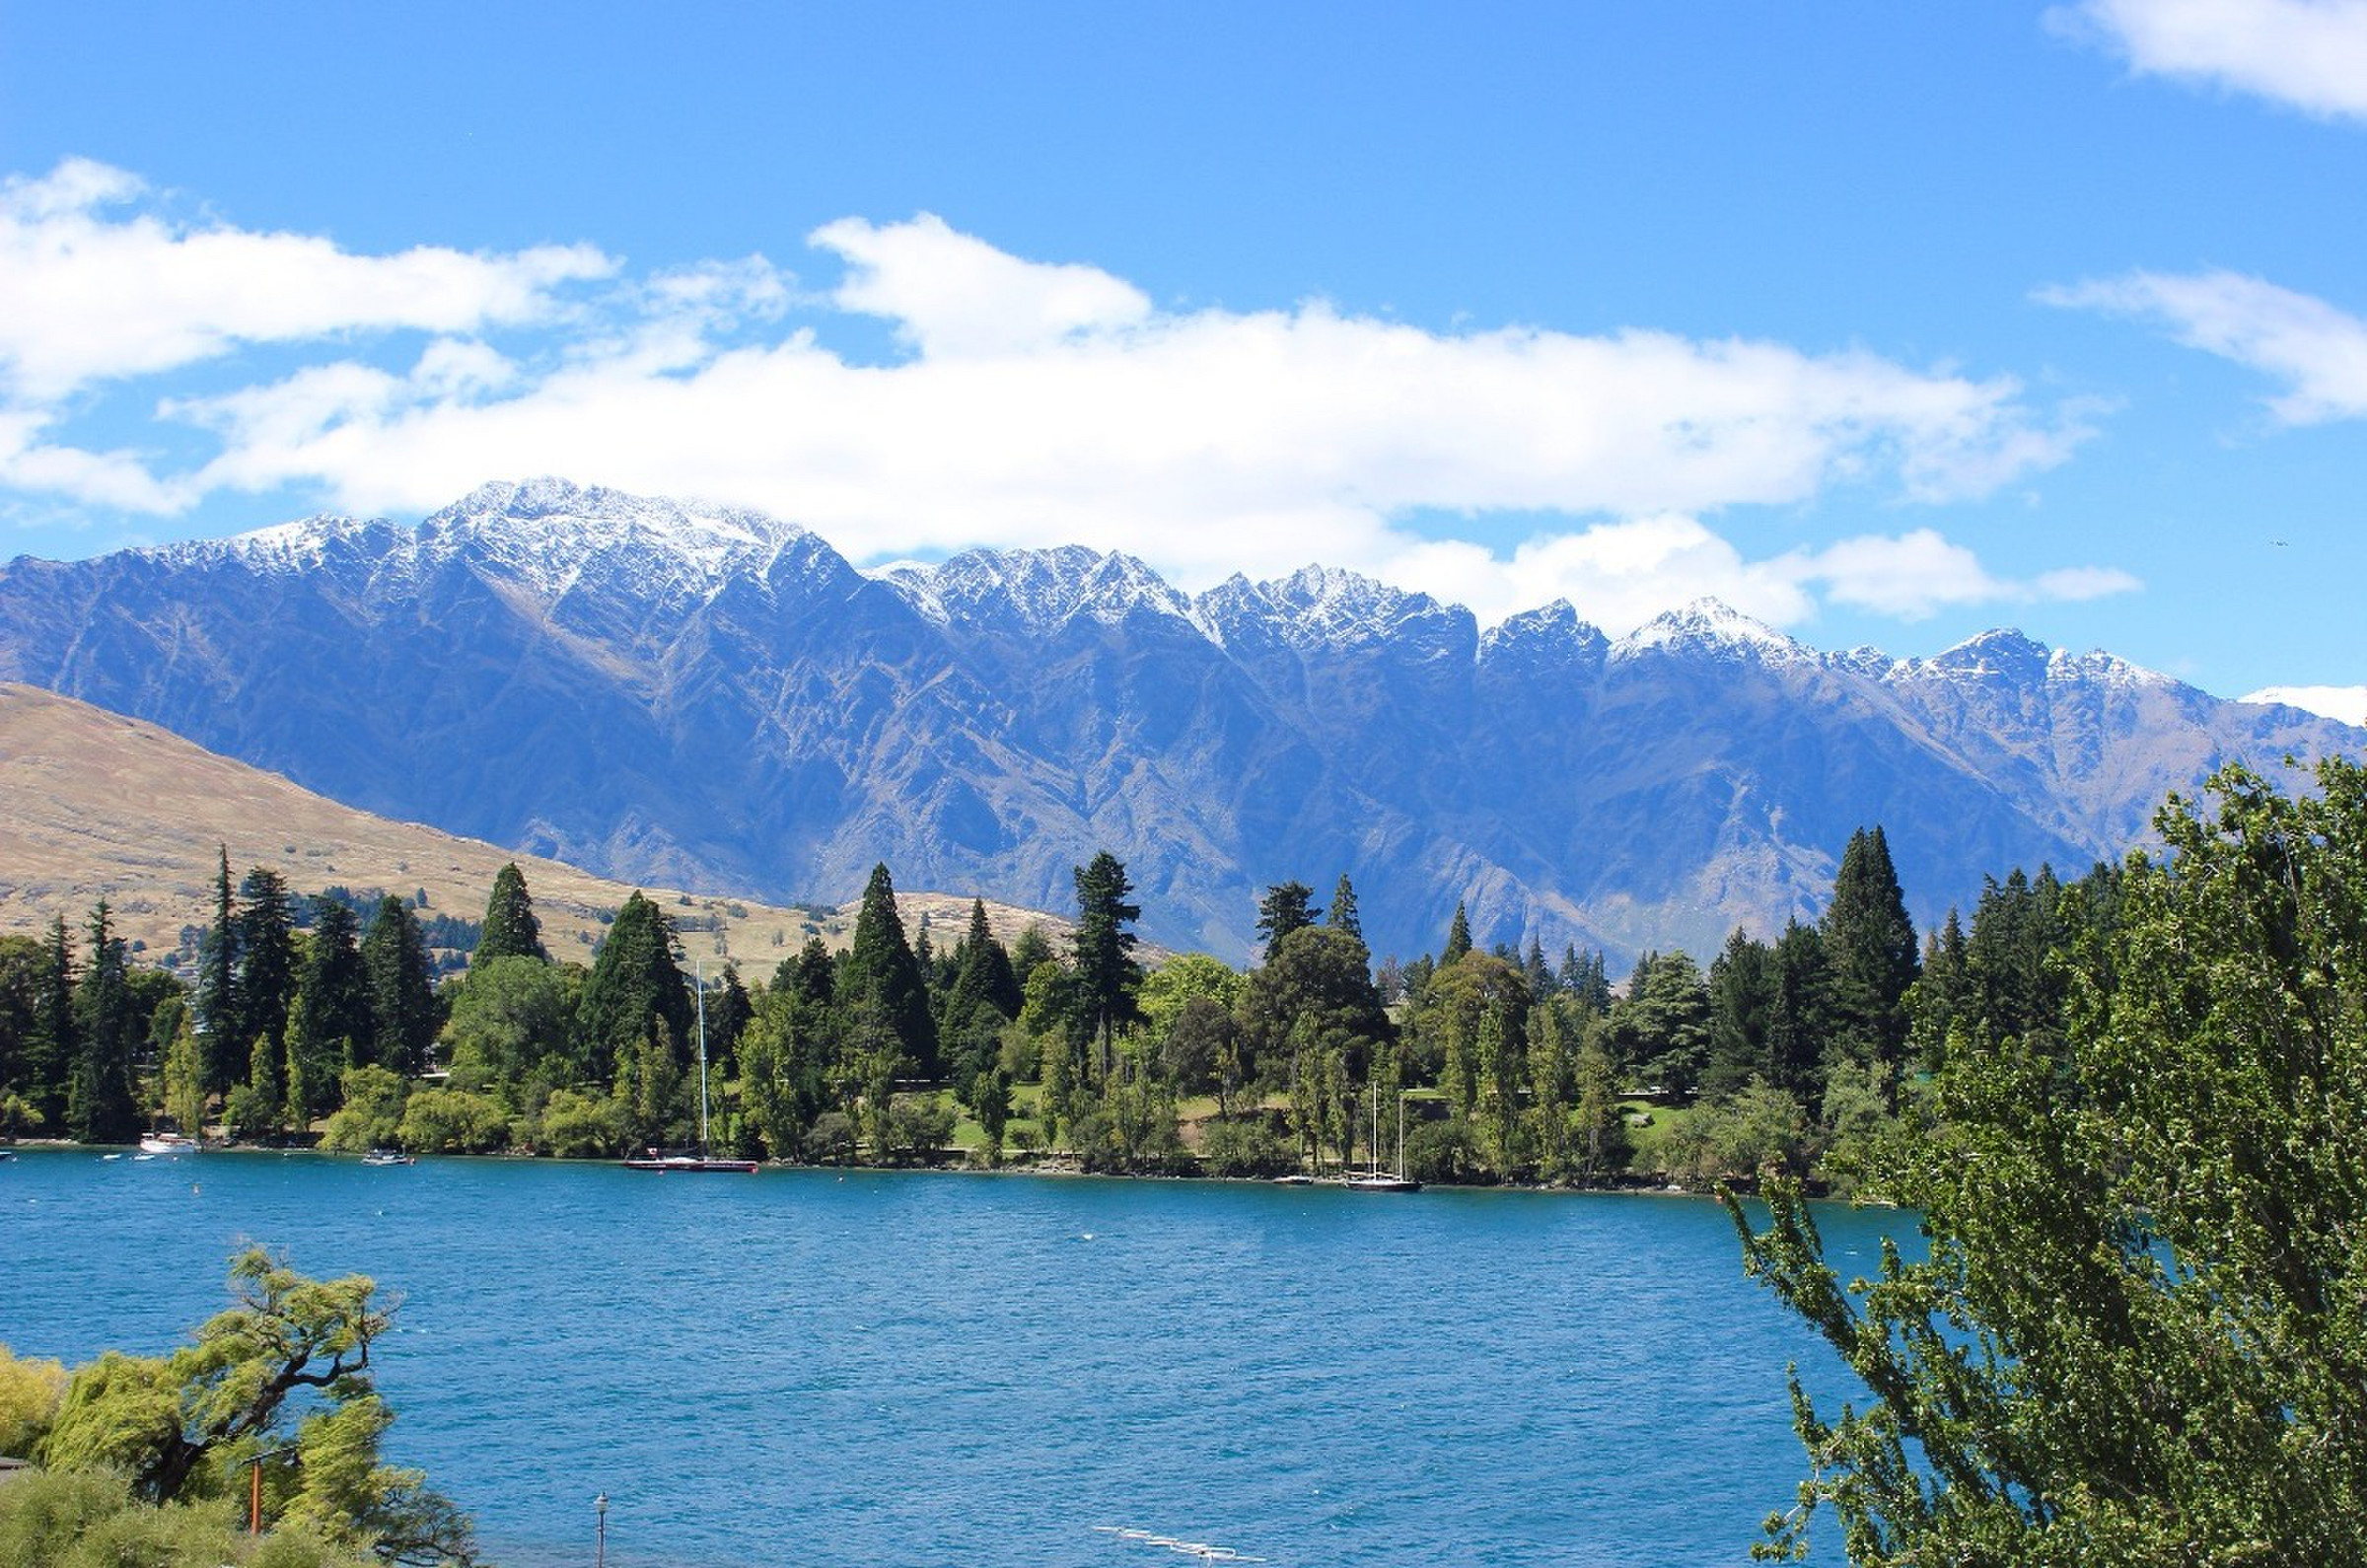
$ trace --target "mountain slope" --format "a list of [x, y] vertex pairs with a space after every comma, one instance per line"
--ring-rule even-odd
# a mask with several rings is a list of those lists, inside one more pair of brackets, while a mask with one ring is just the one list
[[[0, 932], [35, 934], [62, 914], [80, 947], [85, 917], [103, 895], [108, 901], [116, 931], [153, 961], [182, 946], [184, 929], [211, 921], [219, 852], [226, 848], [235, 879], [255, 865], [276, 869], [296, 891], [310, 893], [333, 886], [427, 895], [426, 909], [480, 919], [499, 867], [520, 860], [552, 956], [584, 962], [631, 887], [412, 823], [375, 818], [314, 795], [282, 778], [204, 750], [162, 729], [36, 688], [0, 682]], [[858, 905], [829, 909], [784, 908], [648, 888], [681, 929], [686, 957], [736, 961], [764, 972], [814, 934], [842, 947]], [[908, 925], [927, 917], [940, 936], [967, 926], [968, 899], [904, 891], [897, 900]], [[990, 921], [1008, 938], [1038, 915], [990, 905]]]
[[1264, 883], [1353, 876], [1377, 952], [1434, 949], [1460, 899], [1481, 940], [1600, 943], [1618, 955], [1679, 943], [1706, 953], [1737, 922], [1764, 931], [1817, 909], [1851, 829], [1883, 822], [1918, 919], [1974, 896], [1982, 875], [2048, 860], [2069, 871], [2136, 842], [2162, 794], [2236, 756], [2260, 764], [2367, 744], [2361, 733], [2288, 708], [2228, 703], [2101, 655], [2069, 656], [1997, 632], [1921, 662], [1813, 650], [1712, 603], [1688, 606], [1614, 642], [1557, 604], [1482, 631], [1463, 608], [1321, 567], [1186, 598], [1133, 559], [1084, 550], [979, 551], [867, 578], [810, 532], [757, 515], [538, 481], [486, 486], [414, 529], [326, 517], [209, 544], [0, 568], [0, 673], [144, 717], [344, 802], [631, 878], [742, 896], [851, 898], [882, 857], [907, 886], [978, 887], [1014, 904], [1067, 908], [1072, 869], [1106, 846], [1127, 863], [1155, 939], [1240, 956]]

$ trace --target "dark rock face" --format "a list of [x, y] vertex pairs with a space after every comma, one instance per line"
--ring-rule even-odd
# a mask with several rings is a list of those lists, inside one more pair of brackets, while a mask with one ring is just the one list
[[2073, 657], [1995, 631], [1922, 662], [1815, 652], [1706, 601], [1613, 642], [1558, 603], [1482, 633], [1467, 610], [1320, 567], [1265, 585], [1237, 578], [1191, 600], [1131, 558], [1083, 550], [982, 551], [867, 578], [812, 534], [759, 515], [540, 481], [489, 485], [416, 528], [324, 517], [228, 540], [0, 568], [0, 674], [144, 718], [354, 806], [570, 860], [605, 875], [780, 898], [849, 898], [883, 858], [900, 882], [1064, 909], [1074, 868], [1106, 846], [1126, 862], [1154, 940], [1242, 956], [1264, 884], [1353, 877], [1377, 953], [1434, 951], [1460, 898], [1479, 940], [1710, 951], [1736, 923], [1764, 933], [1817, 911], [1851, 829], [1882, 822], [1919, 922], [1977, 895], [1981, 877], [2047, 860], [2069, 874], [2140, 842], [2155, 805], [2222, 763], [2361, 750], [2367, 734], [2286, 708], [2230, 703], [2098, 653]]

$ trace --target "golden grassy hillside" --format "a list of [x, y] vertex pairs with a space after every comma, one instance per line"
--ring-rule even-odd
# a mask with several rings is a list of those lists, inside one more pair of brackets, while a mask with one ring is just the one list
[[[271, 867], [300, 894], [334, 886], [427, 896], [426, 909], [480, 920], [497, 871], [513, 859], [521, 866], [553, 958], [587, 962], [604, 925], [632, 890], [565, 865], [345, 808], [273, 775], [206, 750], [165, 730], [31, 686], [0, 682], [0, 933], [37, 933], [61, 913], [76, 933], [102, 895], [108, 901], [118, 933], [154, 962], [181, 947], [183, 929], [211, 921], [218, 851], [226, 845], [235, 884], [251, 866]], [[848, 940], [855, 908], [784, 908], [668, 889], [645, 889], [678, 922], [686, 959], [736, 959], [753, 978], [818, 935], [836, 948]], [[899, 891], [899, 911], [913, 936], [924, 913], [940, 948], [968, 928], [968, 896]], [[1058, 941], [1066, 922], [990, 902], [989, 919], [1006, 942], [1038, 918]]]

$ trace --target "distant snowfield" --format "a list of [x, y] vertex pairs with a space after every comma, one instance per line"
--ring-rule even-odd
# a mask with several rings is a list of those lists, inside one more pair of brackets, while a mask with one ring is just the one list
[[2282, 704], [2356, 727], [2367, 727], [2367, 685], [2338, 686], [2303, 685], [2299, 686], [2271, 686], [2252, 692], [2240, 699], [2246, 703]]

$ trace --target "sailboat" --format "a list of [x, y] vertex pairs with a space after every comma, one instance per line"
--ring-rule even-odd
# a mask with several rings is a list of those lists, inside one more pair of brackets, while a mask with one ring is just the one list
[[1345, 1177], [1343, 1185], [1352, 1190], [1372, 1192], [1412, 1192], [1421, 1190], [1422, 1182], [1404, 1176], [1403, 1094], [1399, 1095], [1399, 1107], [1398, 1158], [1396, 1173], [1384, 1174], [1378, 1166], [1378, 1086], [1376, 1082], [1372, 1087], [1372, 1136], [1370, 1144], [1372, 1159], [1366, 1174]]
[[697, 1033], [700, 1097], [699, 1144], [696, 1150], [668, 1150], [650, 1146], [638, 1157], [629, 1157], [622, 1163], [629, 1170], [665, 1173], [707, 1173], [752, 1174], [758, 1170], [757, 1161], [713, 1157], [709, 1151], [709, 1108], [703, 969], [702, 962], [697, 971], [698, 1010], [697, 1015]]

